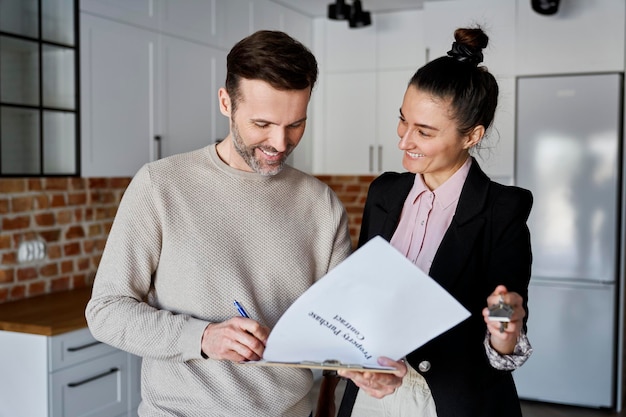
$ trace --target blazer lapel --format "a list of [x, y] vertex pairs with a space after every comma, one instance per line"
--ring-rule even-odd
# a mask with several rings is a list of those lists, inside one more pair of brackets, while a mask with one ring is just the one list
[[456, 281], [460, 278], [462, 269], [468, 261], [475, 242], [485, 224], [485, 219], [477, 217], [483, 210], [486, 204], [490, 180], [479, 167], [477, 163], [473, 161], [467, 178], [460, 195], [456, 211], [451, 224], [444, 236], [431, 265], [430, 275], [441, 284], [444, 288], [451, 289]]
[[378, 207], [387, 213], [381, 227], [380, 235], [388, 241], [390, 241], [397, 227], [405, 201], [414, 183], [415, 175], [406, 175], [401, 177], [401, 180], [394, 183], [389, 189], [382, 207]]

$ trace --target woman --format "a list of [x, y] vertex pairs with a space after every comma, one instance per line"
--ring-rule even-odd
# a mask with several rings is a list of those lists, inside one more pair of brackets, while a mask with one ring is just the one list
[[[406, 359], [409, 369], [401, 387], [392, 395], [379, 400], [359, 393], [354, 404], [353, 416], [486, 417], [521, 417], [521, 409], [511, 373], [526, 360], [532, 351], [525, 334], [527, 291], [531, 268], [530, 236], [526, 223], [532, 204], [532, 194], [526, 190], [491, 182], [470, 154], [471, 149], [478, 147], [493, 119], [497, 103], [498, 87], [495, 79], [484, 66], [479, 66], [489, 37], [480, 28], [456, 29], [454, 43], [447, 56], [434, 60], [418, 70], [410, 81], [401, 106], [398, 126], [399, 148], [404, 151], [403, 164], [409, 173], [384, 173], [371, 184], [364, 211], [359, 245], [380, 234], [440, 284], [471, 312], [471, 317], [408, 355]], [[513, 313], [508, 323], [490, 320], [488, 307], [499, 304], [512, 305]], [[349, 416], [357, 388], [350, 381], [341, 406], [339, 416]], [[365, 388], [369, 382], [356, 379], [357, 386]], [[351, 377], [351, 372], [341, 372], [342, 377]]]

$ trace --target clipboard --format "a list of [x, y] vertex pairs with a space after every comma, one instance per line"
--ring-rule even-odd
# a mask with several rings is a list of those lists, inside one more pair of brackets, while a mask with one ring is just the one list
[[378, 365], [377, 358], [384, 356], [397, 361], [424, 344], [469, 317], [470, 313], [442, 287], [381, 237], [377, 236], [365, 244], [305, 291], [286, 311], [272, 329], [268, 338], [262, 360], [244, 363], [251, 365], [299, 367], [303, 368], [337, 370], [342, 369], [392, 373], [395, 369]]
[[272, 366], [283, 367], [290, 367], [314, 369], [329, 370], [337, 371], [342, 370], [346, 370], [379, 373], [393, 373], [397, 370], [392, 367], [377, 366], [379, 367], [356, 364], [344, 364], [337, 360], [328, 360], [321, 362], [310, 361], [292, 362], [282, 362], [261, 360], [259, 361], [252, 361], [240, 362], [240, 364], [247, 365]]

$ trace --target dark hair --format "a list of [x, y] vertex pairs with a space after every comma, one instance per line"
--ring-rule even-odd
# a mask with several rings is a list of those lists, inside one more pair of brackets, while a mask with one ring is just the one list
[[483, 60], [482, 50], [488, 45], [488, 37], [481, 28], [459, 28], [454, 32], [455, 41], [447, 56], [437, 58], [418, 69], [408, 84], [442, 99], [449, 99], [451, 103], [453, 114], [459, 125], [458, 130], [461, 134], [468, 134], [476, 125], [482, 125], [487, 129], [491, 126], [497, 105], [498, 87], [496, 80], [486, 67], [477, 65]]
[[311, 51], [301, 43], [283, 32], [277, 31], [262, 30], [254, 33], [235, 44], [227, 56], [226, 90], [231, 98], [231, 102], [234, 109], [240, 96], [239, 87], [240, 78], [265, 81], [277, 90], [300, 90], [308, 88], [313, 89], [318, 75], [317, 61]]

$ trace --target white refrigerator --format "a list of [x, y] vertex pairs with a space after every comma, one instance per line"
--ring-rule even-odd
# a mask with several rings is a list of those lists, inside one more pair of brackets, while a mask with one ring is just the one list
[[598, 408], [621, 409], [621, 400], [616, 394], [621, 391], [622, 366], [621, 351], [623, 325], [620, 293], [623, 287], [623, 183], [622, 121], [623, 117], [623, 73], [603, 73], [598, 74], [531, 77], [518, 77], [517, 85], [515, 184], [533, 191], [534, 203], [529, 222], [533, 254], [533, 262], [529, 293], [528, 335], [534, 350], [533, 356], [513, 374], [520, 397], [525, 399]]

